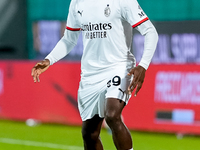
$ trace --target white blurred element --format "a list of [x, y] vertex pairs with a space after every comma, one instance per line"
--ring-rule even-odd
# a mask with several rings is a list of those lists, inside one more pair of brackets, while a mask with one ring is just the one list
[[182, 139], [184, 135], [181, 133], [177, 133], [176, 135], [177, 139]]
[[195, 112], [193, 110], [183, 109], [174, 109], [172, 113], [172, 122], [178, 124], [182, 123], [181, 124], [185, 123], [186, 124], [190, 124], [194, 123]]
[[191, 58], [193, 59], [197, 56], [198, 52], [198, 45], [197, 47], [198, 43], [197, 38], [195, 34], [182, 34], [183, 51], [183, 53], [186, 59], [187, 58]]
[[35, 119], [29, 118], [31, 119], [27, 119], [26, 121], [26, 125], [32, 127], [39, 125], [39, 121]]
[[191, 104], [195, 104], [200, 105], [200, 72], [178, 72], [174, 71], [170, 72], [160, 71], [156, 74], [155, 85], [154, 98], [155, 102], [168, 103]]
[[104, 119], [103, 124], [103, 126], [107, 131], [109, 134], [112, 134], [112, 132], [110, 128]]
[[173, 34], [171, 39], [172, 47], [172, 52], [175, 57], [177, 63], [178, 62], [183, 62], [183, 63], [187, 62], [188, 59], [189, 63], [191, 59], [195, 59], [198, 53], [198, 42], [197, 38], [198, 38], [196, 34], [188, 34], [184, 33], [186, 34]]
[[0, 96], [3, 92], [4, 86], [3, 73], [3, 72], [0, 68]]
[[[5, 29], [13, 18], [15, 13], [16, 13], [18, 5], [18, 2], [14, 0], [0, 0], [0, 30], [1, 28], [0, 32], [0, 36], [2, 35], [5, 30]], [[7, 9], [4, 9], [5, 8]]]

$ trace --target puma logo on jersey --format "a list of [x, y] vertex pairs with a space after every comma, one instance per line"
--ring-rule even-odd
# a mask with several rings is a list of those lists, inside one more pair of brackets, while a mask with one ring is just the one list
[[79, 10], [78, 13], [82, 16], [83, 11], [80, 12]]
[[127, 90], [123, 91], [120, 87], [119, 90], [120, 91], [123, 93], [124, 96], [124, 94], [126, 91]]

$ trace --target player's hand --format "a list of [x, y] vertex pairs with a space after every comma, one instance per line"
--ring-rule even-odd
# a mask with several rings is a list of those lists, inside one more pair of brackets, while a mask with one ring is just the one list
[[44, 60], [39, 62], [32, 68], [31, 76], [32, 75], [34, 82], [40, 82], [40, 81], [39, 77], [41, 73], [42, 73], [48, 69], [50, 65], [50, 61], [47, 59]]
[[145, 75], [146, 70], [141, 66], [138, 66], [132, 69], [131, 70], [128, 74], [129, 76], [134, 75], [133, 79], [131, 83], [128, 88], [129, 95], [130, 94], [132, 94], [133, 90], [136, 88], [134, 95], [135, 97], [141, 88], [144, 81]]

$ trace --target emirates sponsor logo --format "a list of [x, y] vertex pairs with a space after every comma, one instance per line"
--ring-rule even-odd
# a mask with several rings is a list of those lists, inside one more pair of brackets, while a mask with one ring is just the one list
[[90, 22], [88, 24], [82, 25], [81, 29], [83, 30], [81, 31], [91, 31], [106, 30], [111, 30], [112, 28], [112, 24], [110, 23], [102, 23], [94, 24]]
[[107, 31], [111, 30], [112, 28], [112, 24], [110, 23], [96, 23], [94, 24], [90, 22], [87, 24], [82, 25], [81, 29], [83, 30], [81, 31], [85, 31], [85, 38], [88, 39], [103, 38], [107, 38]]

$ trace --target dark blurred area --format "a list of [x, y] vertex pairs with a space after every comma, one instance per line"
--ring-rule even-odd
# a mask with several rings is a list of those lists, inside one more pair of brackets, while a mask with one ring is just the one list
[[28, 58], [27, 43], [27, 7], [26, 0], [1, 0], [0, 3], [0, 59], [24, 59]]

